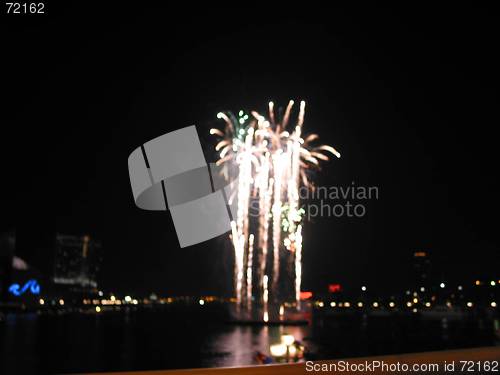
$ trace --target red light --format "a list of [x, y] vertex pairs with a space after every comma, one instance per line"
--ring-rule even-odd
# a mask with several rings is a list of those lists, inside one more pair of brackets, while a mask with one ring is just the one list
[[300, 292], [300, 299], [302, 300], [306, 300], [310, 298], [312, 298], [312, 292], [308, 291], [302, 291], [304, 292]]
[[329, 284], [328, 286], [328, 290], [330, 293], [334, 293], [339, 292], [343, 289], [342, 288], [340, 284]]

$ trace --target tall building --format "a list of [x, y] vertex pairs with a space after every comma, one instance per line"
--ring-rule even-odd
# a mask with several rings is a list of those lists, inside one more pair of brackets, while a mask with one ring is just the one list
[[10, 285], [12, 276], [12, 266], [15, 248], [15, 237], [14, 233], [6, 233], [0, 234], [0, 302], [7, 300], [8, 294], [8, 286]]
[[413, 254], [413, 262], [414, 281], [416, 286], [425, 287], [430, 285], [431, 281], [431, 262], [429, 254], [427, 251], [415, 251]]
[[58, 234], [56, 236], [55, 255], [53, 281], [55, 284], [79, 287], [85, 289], [92, 289], [97, 288], [97, 278], [101, 263], [101, 244], [86, 235], [82, 237]]

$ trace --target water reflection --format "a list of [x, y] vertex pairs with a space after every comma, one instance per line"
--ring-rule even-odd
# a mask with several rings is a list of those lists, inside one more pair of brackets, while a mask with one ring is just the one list
[[225, 328], [223, 332], [219, 332], [208, 338], [202, 350], [203, 355], [207, 358], [203, 362], [206, 367], [229, 367], [256, 364], [255, 356], [256, 352], [260, 352], [270, 356], [269, 350], [270, 346], [281, 342], [281, 337], [285, 334], [289, 334], [294, 335], [295, 339], [302, 342], [308, 336], [310, 329], [306, 326], [230, 326]]
[[443, 317], [432, 319], [424, 319], [415, 315], [401, 316], [376, 316], [364, 314], [337, 315], [315, 318], [315, 324], [307, 326], [284, 326], [240, 325], [226, 324], [205, 312], [182, 311], [135, 311], [112, 314], [17, 315], [7, 314], [6, 320], [0, 323], [0, 373], [54, 373], [126, 371], [183, 368], [247, 366], [257, 364], [256, 351], [269, 355], [271, 345], [280, 343], [282, 335], [290, 334], [305, 345], [306, 358], [319, 359], [376, 355], [493, 345], [496, 340], [494, 327], [499, 325], [491, 319], [458, 319]]

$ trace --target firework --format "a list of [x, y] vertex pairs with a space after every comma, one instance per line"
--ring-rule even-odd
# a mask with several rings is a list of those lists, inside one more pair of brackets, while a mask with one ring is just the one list
[[[228, 167], [238, 167], [238, 180], [235, 191], [229, 196], [230, 203], [236, 199], [236, 214], [233, 218], [231, 238], [235, 254], [235, 293], [238, 306], [246, 302], [250, 307], [254, 291], [258, 289], [267, 314], [268, 290], [268, 278], [267, 274], [271, 274], [271, 298], [277, 302], [280, 276], [280, 260], [282, 251], [286, 251], [286, 256], [293, 260], [294, 298], [298, 308], [302, 271], [302, 223], [305, 211], [300, 207], [299, 190], [302, 186], [312, 188], [307, 172], [319, 168], [320, 161], [329, 161], [328, 153], [340, 158], [340, 154], [332, 147], [327, 145], [313, 146], [314, 142], [318, 139], [318, 135], [313, 134], [303, 137], [302, 132], [305, 113], [305, 101], [300, 102], [298, 117], [294, 125], [290, 124], [294, 102], [290, 100], [281, 118], [274, 113], [274, 102], [269, 102], [268, 118], [255, 111], [248, 113], [240, 111], [237, 116], [229, 112], [221, 112], [216, 116], [225, 122], [224, 130], [211, 129], [210, 133], [220, 138], [215, 148], [219, 155], [217, 165], [222, 166], [222, 173], [228, 173]], [[254, 279], [259, 283], [256, 289], [253, 285]]]

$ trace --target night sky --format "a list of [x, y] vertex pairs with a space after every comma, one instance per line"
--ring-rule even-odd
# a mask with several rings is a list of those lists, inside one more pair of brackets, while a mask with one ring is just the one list
[[188, 8], [142, 8], [138, 3], [113, 9], [81, 2], [73, 5], [46, 3], [46, 15], [1, 15], [2, 55], [0, 129], [2, 170], [0, 232], [14, 228], [25, 236], [42, 238], [52, 233], [88, 234], [103, 241], [102, 286], [111, 291], [170, 294], [229, 294], [231, 289], [232, 259], [226, 236], [180, 250], [169, 212], [144, 212], [134, 205], [128, 176], [127, 157], [136, 147], [157, 136], [196, 123], [209, 162], [215, 160], [214, 143], [207, 131], [217, 123], [216, 114], [222, 110], [256, 109], [264, 111], [269, 100], [284, 107], [289, 99], [308, 101], [304, 132], [318, 132], [323, 142], [336, 146], [343, 158], [325, 164], [315, 178], [317, 185], [362, 185], [379, 187], [379, 199], [368, 204], [365, 218], [318, 218], [306, 225], [304, 255], [304, 290], [323, 290], [328, 282], [341, 282], [347, 289], [366, 284], [382, 293], [403, 289], [409, 281], [409, 266], [413, 250], [430, 250], [438, 277], [455, 283], [481, 276], [498, 277], [499, 252], [498, 215], [500, 207], [498, 173], [498, 20], [492, 9], [353, 9], [307, 8], [270, 9], [267, 4], [250, 8]]

